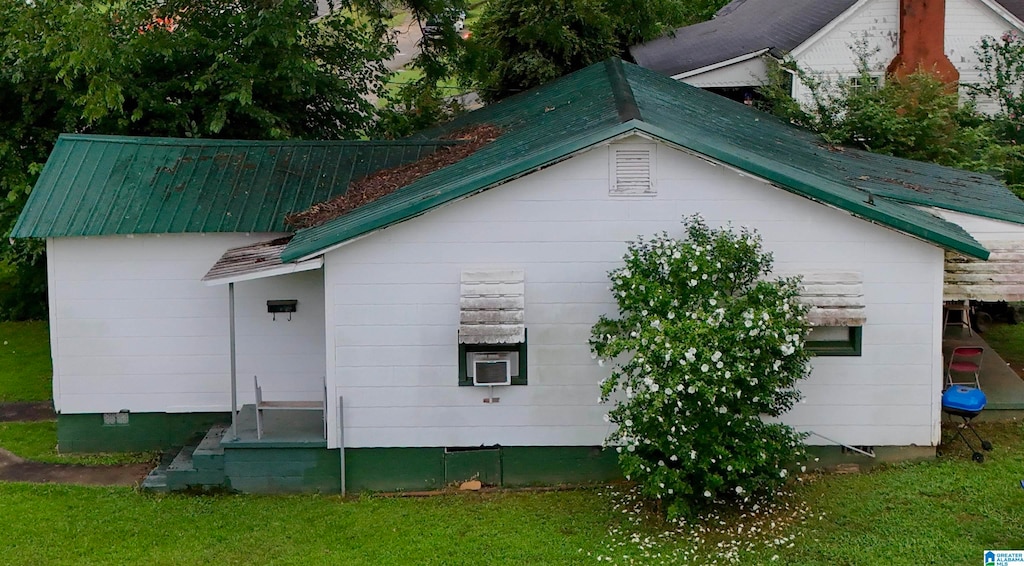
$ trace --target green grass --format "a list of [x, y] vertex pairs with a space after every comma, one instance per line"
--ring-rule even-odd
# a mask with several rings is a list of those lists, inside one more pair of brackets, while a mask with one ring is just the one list
[[1006, 361], [1016, 367], [1024, 366], [1024, 324], [992, 324], [982, 335], [983, 339]]
[[28, 322], [0, 322], [0, 402], [27, 401], [44, 401], [52, 398], [52, 368], [47, 323], [39, 321]]
[[768, 514], [750, 511], [743, 517], [727, 513], [708, 523], [673, 527], [635, 510], [632, 502], [605, 489], [542, 493], [455, 494], [429, 498], [364, 497], [346, 500], [335, 496], [147, 496], [125, 489], [0, 483], [0, 553], [5, 564], [152, 563], [249, 563], [255, 555], [261, 562], [344, 564], [597, 564], [599, 555], [617, 564], [629, 563], [844, 564], [979, 564], [983, 549], [1024, 549], [1024, 492], [1018, 483], [1024, 475], [1024, 430], [1019, 423], [985, 423], [983, 432], [996, 446], [982, 465], [971, 462], [965, 449], [953, 444], [939, 460], [891, 466], [864, 474], [811, 476]]
[[951, 453], [937, 461], [900, 465], [863, 475], [827, 476], [799, 491], [801, 498], [814, 503], [815, 511], [826, 514], [823, 520], [813, 521], [800, 528], [799, 543], [782, 557], [785, 564], [980, 564], [984, 549], [1024, 549], [1024, 494], [1019, 481], [1024, 478], [1024, 430], [1019, 423], [985, 423], [982, 435], [996, 445], [983, 464], [974, 463], [961, 443], [952, 444], [946, 451]]
[[132, 490], [0, 483], [0, 553], [5, 564], [190, 564], [195, 563], [234, 564], [270, 563], [287, 564], [591, 564], [593, 559], [578, 551], [603, 538], [612, 515], [600, 498], [587, 491], [532, 494], [465, 495], [419, 499], [362, 498], [348, 501], [336, 497], [178, 496], [155, 497], [136, 494]]
[[0, 422], [0, 446], [23, 458], [37, 462], [92, 465], [110, 465], [144, 463], [155, 463], [159, 457], [159, 452], [134, 452], [78, 454], [61, 454], [57, 452], [57, 425], [55, 421], [40, 421], [38, 422]]

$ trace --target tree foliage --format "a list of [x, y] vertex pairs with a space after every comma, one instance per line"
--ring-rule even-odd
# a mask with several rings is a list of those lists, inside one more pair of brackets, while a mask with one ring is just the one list
[[618, 427], [606, 440], [620, 452], [619, 462], [626, 477], [638, 483], [643, 494], [666, 504], [670, 515], [688, 514], [720, 499], [769, 493], [787, 478], [787, 467], [802, 456], [802, 437], [788, 426], [763, 419], [783, 415], [800, 398], [796, 383], [807, 374], [809, 356], [802, 346], [807, 327], [795, 279], [766, 280], [772, 266], [772, 255], [764, 251], [759, 235], [749, 230], [710, 229], [699, 216], [684, 221], [686, 237], [681, 240], [664, 234], [630, 243], [622, 266], [609, 273], [618, 307], [618, 318], [602, 317], [592, 329], [591, 345], [595, 356], [614, 365], [609, 378], [602, 382], [601, 401], [615, 400], [607, 419]]
[[656, 38], [671, 29], [689, 22], [687, 17], [694, 17], [690, 7], [712, 5], [718, 2], [687, 2], [683, 0], [624, 0], [491, 0], [469, 43], [465, 69], [483, 100], [493, 101], [539, 85], [612, 56], [628, 57], [628, 46]]
[[[1019, 193], [1019, 183], [1024, 180], [1024, 155], [1015, 140], [1005, 135], [1013, 129], [1003, 127], [1000, 120], [981, 115], [972, 102], [962, 103], [958, 93], [930, 73], [919, 71], [900, 79], [888, 77], [880, 84], [881, 67], [871, 62], [871, 54], [862, 43], [855, 48], [857, 71], [853, 76], [828, 77], [802, 69], [791, 61], [771, 64], [768, 82], [759, 89], [764, 99], [763, 108], [790, 122], [810, 129], [820, 134], [830, 143], [861, 148], [873, 152], [993, 174], [1003, 177], [1010, 187]], [[790, 77], [800, 80], [810, 93], [810, 101], [802, 104], [790, 96]]]
[[[353, 138], [370, 126], [374, 111], [366, 96], [378, 91], [387, 72], [382, 62], [393, 50], [382, 20], [357, 21], [351, 10], [341, 10], [312, 24], [312, 4], [299, 0], [0, 0], [0, 232], [8, 235], [58, 134], [68, 132], [160, 136], [241, 138]], [[35, 298], [0, 296], [0, 316], [24, 318], [39, 315], [9, 304], [45, 304], [36, 284], [43, 256], [38, 242], [0, 245], [0, 262], [17, 264], [0, 283], [21, 293], [30, 290]]]

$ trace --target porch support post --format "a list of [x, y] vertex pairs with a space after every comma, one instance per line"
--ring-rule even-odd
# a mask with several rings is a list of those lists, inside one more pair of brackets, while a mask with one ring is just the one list
[[231, 416], [232, 438], [238, 440], [237, 425], [238, 412], [237, 401], [237, 382], [236, 359], [236, 331], [235, 308], [235, 297], [234, 282], [228, 283], [229, 297], [229, 319], [230, 351], [230, 373], [231, 381], [230, 385], [231, 393]]

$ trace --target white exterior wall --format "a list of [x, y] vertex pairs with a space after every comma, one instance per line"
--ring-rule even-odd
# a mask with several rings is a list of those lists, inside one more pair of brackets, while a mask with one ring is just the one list
[[[861, 40], [866, 41], [869, 50], [872, 67], [878, 66], [878, 75], [882, 74], [898, 52], [899, 20], [899, 0], [871, 0], [855, 5], [847, 16], [834, 22], [793, 51], [793, 57], [802, 69], [815, 73], [819, 73], [828, 80], [836, 80], [840, 77], [853, 77], [857, 75], [855, 44]], [[802, 103], [810, 103], [810, 93], [806, 86], [794, 78], [792, 96]], [[876, 47], [878, 52], [872, 52]]]
[[[332, 421], [337, 419], [337, 395], [344, 395], [345, 444], [350, 447], [515, 445], [598, 445], [608, 433], [597, 383], [609, 373], [593, 361], [587, 344], [591, 326], [601, 314], [615, 312], [606, 273], [621, 262], [627, 240], [666, 229], [679, 235], [681, 216], [700, 212], [712, 224], [732, 223], [757, 228], [775, 255], [778, 271], [861, 270], [868, 313], [861, 357], [815, 358], [813, 375], [801, 386], [807, 398], [785, 418], [789, 423], [851, 445], [932, 445], [938, 440], [943, 250], [823, 206], [660, 144], [656, 160], [657, 197], [608, 197], [608, 146], [599, 147], [569, 160], [340, 247], [325, 255], [328, 341], [328, 376]], [[484, 266], [524, 268], [530, 385], [496, 388], [499, 404], [483, 404], [487, 388], [458, 387], [457, 329], [459, 322], [459, 285], [461, 269]], [[329, 446], [338, 446], [337, 421], [330, 426]], [[817, 436], [809, 442], [830, 444]]]
[[[54, 403], [61, 413], [140, 412], [226, 411], [230, 409], [228, 286], [206, 286], [200, 280], [226, 249], [272, 238], [274, 234], [179, 234], [158, 236], [59, 238], [48, 241], [51, 348], [54, 364]], [[237, 350], [240, 401], [253, 402], [252, 376], [259, 375], [267, 396], [318, 399], [325, 358], [322, 272], [316, 271], [236, 284]], [[266, 311], [267, 299], [299, 299], [298, 311], [291, 322], [279, 315], [276, 323]]]
[[[974, 49], [979, 46], [982, 37], [991, 36], [998, 39], [1001, 35], [1013, 27], [1001, 16], [980, 0], [946, 0], [946, 21], [956, 25], [947, 24], [945, 36], [945, 49], [949, 60], [960, 70], [960, 84], [976, 84], [981, 82], [981, 73], [977, 70], [978, 58]], [[990, 98], [978, 99], [979, 109], [992, 114], [1000, 110], [998, 102]]]
[[761, 55], [756, 57], [702, 73], [695, 76], [679, 79], [683, 82], [699, 88], [759, 86], [767, 80], [767, 71], [765, 62]]
[[1013, 241], [1024, 241], [1024, 225], [967, 214], [929, 207], [928, 211], [945, 220], [960, 226], [974, 237], [979, 243]]
[[[847, 17], [828, 27], [794, 50], [793, 56], [801, 68], [822, 74], [826, 79], [835, 80], [841, 77], [854, 77], [857, 72], [853, 47], [858, 40], [865, 40], [872, 55], [870, 61], [880, 77], [899, 50], [899, 0], [871, 0], [855, 6]], [[976, 69], [978, 59], [974, 51], [984, 35], [998, 37], [1013, 26], [1000, 14], [980, 0], [946, 0], [945, 53], [960, 73], [960, 84], [975, 84], [980, 82], [980, 74]], [[807, 87], [795, 79], [792, 93], [795, 99], [805, 103], [811, 101]], [[979, 108], [986, 112], [995, 112], [999, 108], [993, 100], [979, 100]]]

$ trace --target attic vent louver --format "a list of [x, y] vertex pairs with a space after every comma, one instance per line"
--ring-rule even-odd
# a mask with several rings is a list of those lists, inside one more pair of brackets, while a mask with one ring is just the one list
[[513, 344], [525, 342], [524, 309], [524, 272], [520, 270], [467, 270], [462, 273], [461, 286], [459, 342], [463, 344]]
[[611, 178], [610, 195], [655, 195], [654, 178], [654, 155], [655, 147], [651, 145], [628, 145], [619, 147], [612, 146], [611, 167]]

